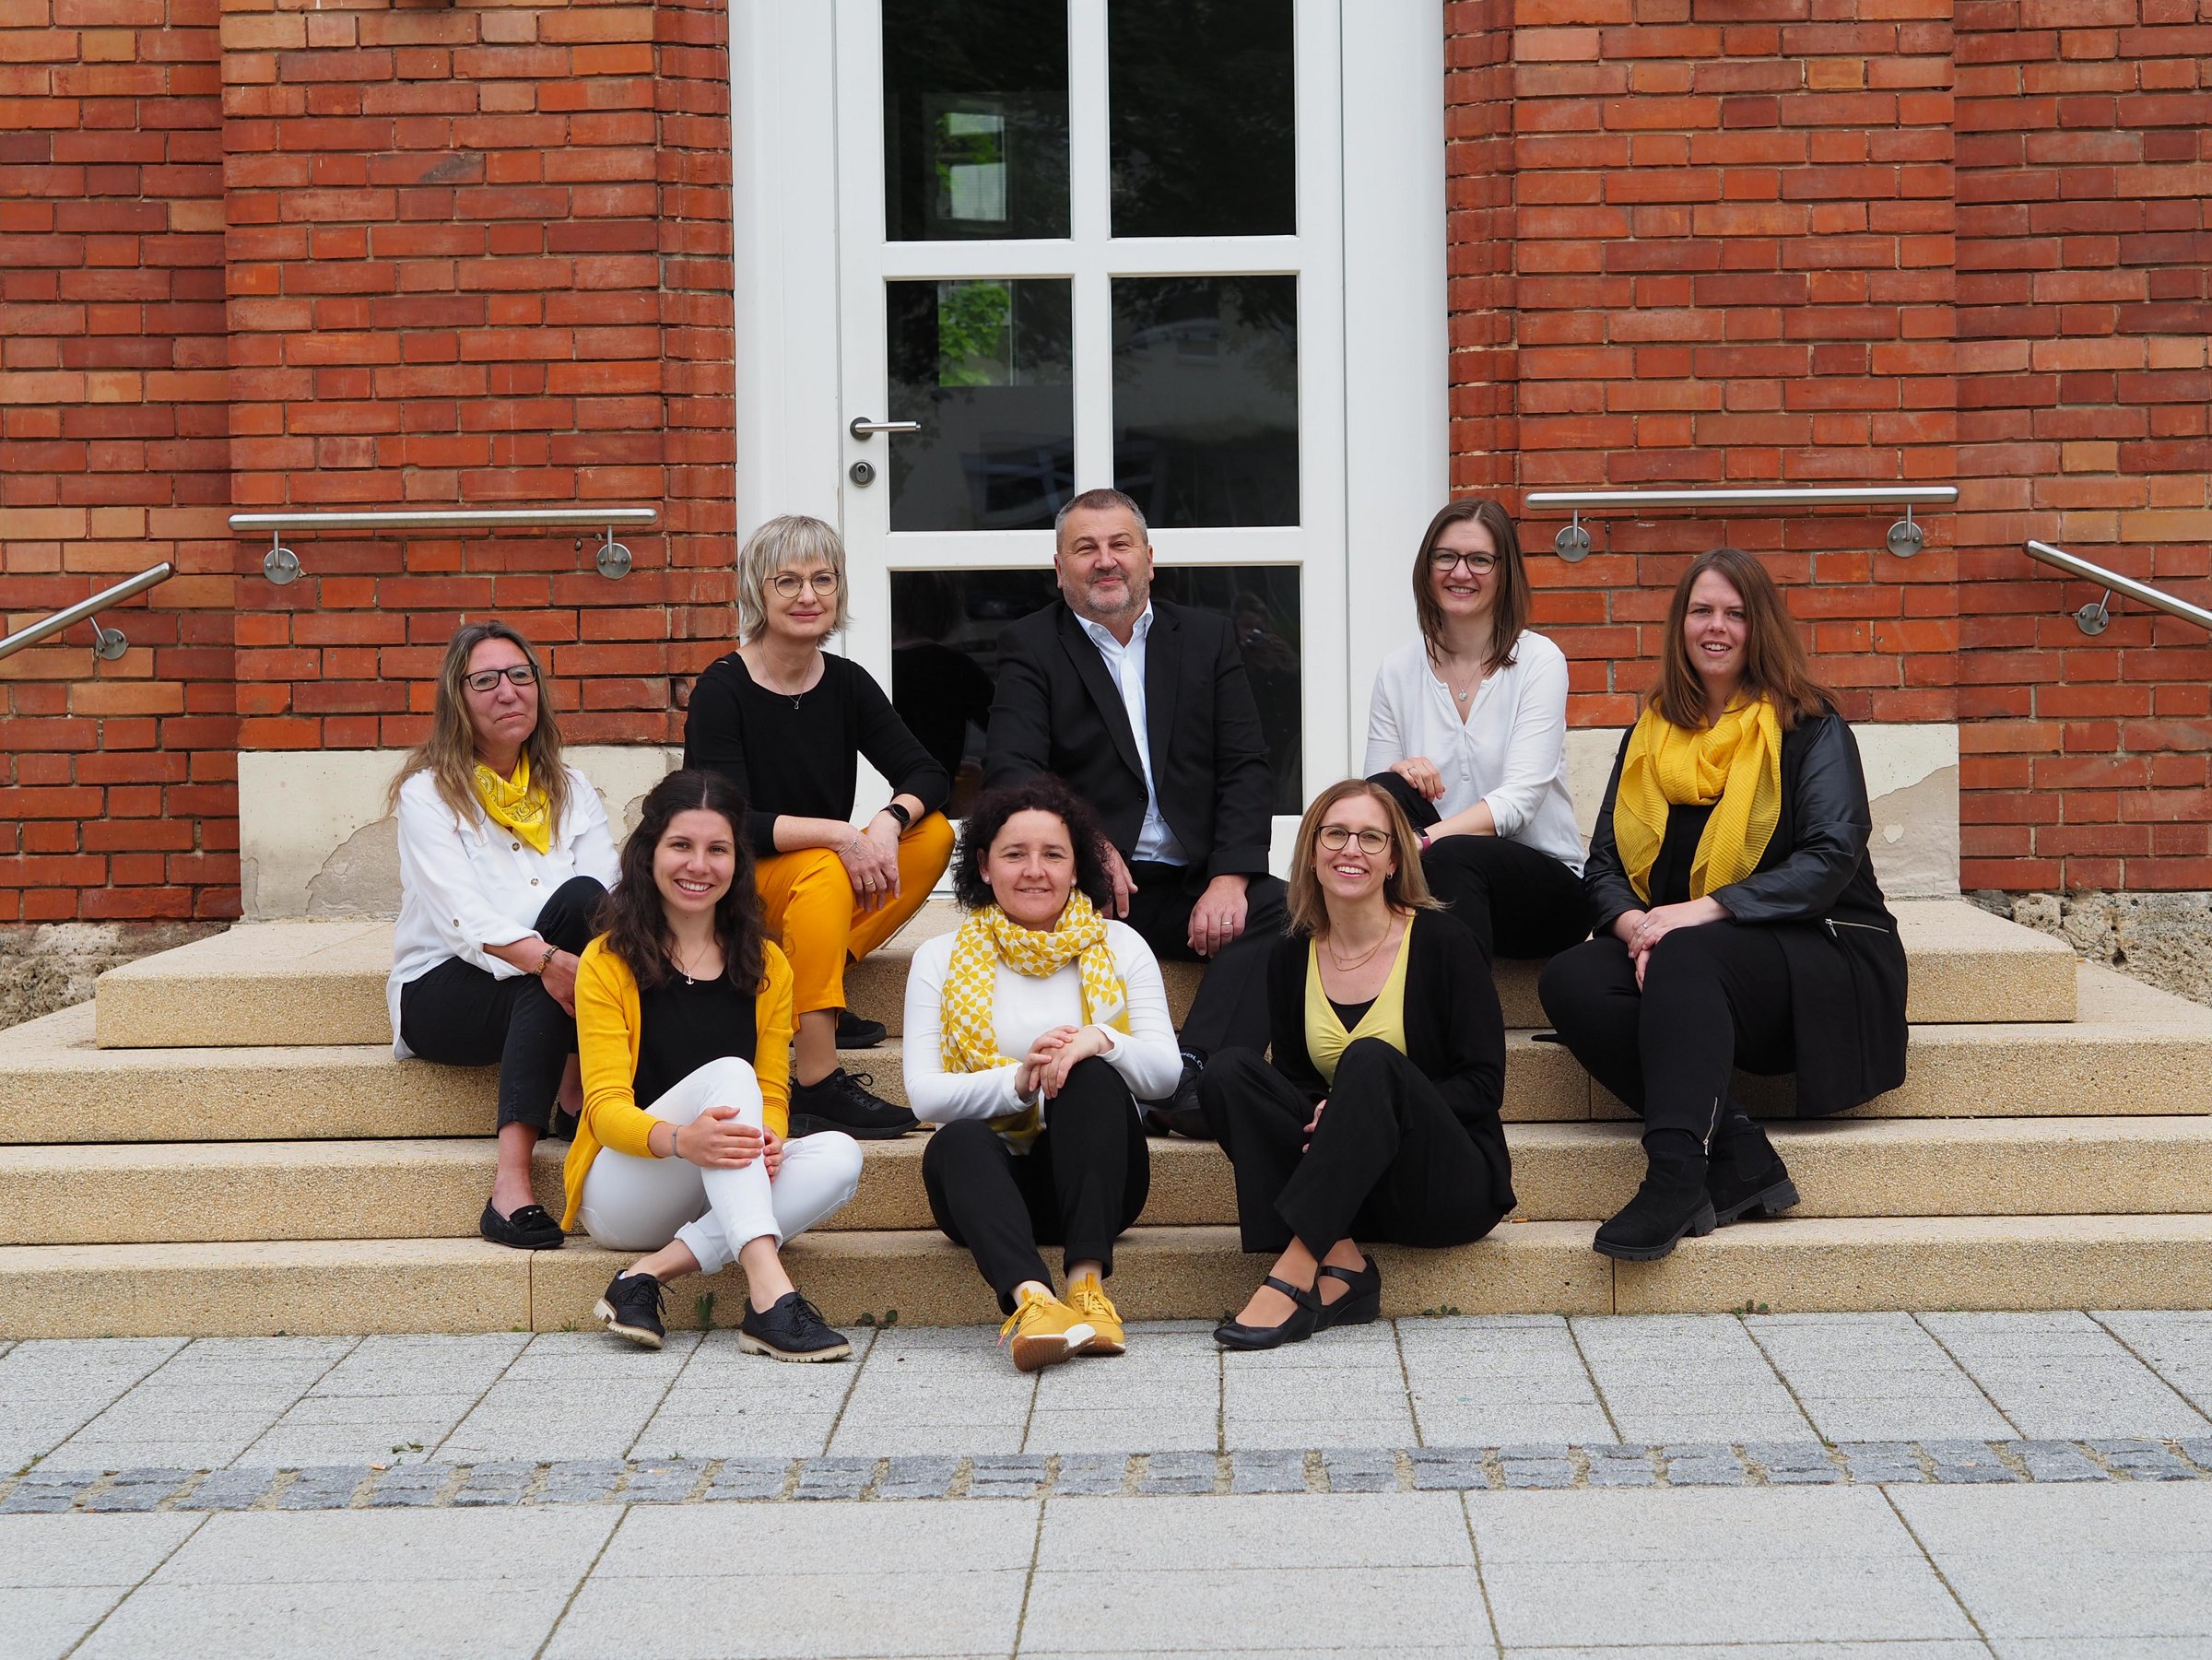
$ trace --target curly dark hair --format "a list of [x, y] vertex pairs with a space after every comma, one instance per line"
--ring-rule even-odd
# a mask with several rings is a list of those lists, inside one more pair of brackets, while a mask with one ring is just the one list
[[1070, 787], [1053, 774], [1040, 774], [988, 790], [975, 800], [965, 821], [952, 865], [954, 893], [960, 907], [971, 912], [994, 902], [994, 893], [981, 871], [982, 860], [1009, 818], [1021, 811], [1037, 810], [1055, 814], [1068, 829], [1076, 861], [1076, 885], [1103, 912], [1111, 901], [1112, 888], [1102, 854], [1105, 842], [1095, 812]]
[[673, 939], [653, 873], [654, 853], [676, 815], [701, 809], [721, 816], [729, 823], [736, 859], [730, 888], [715, 907], [714, 926], [732, 983], [748, 993], [759, 987], [764, 974], [762, 910], [755, 884], [753, 858], [744, 832], [747, 806], [742, 791], [723, 774], [690, 768], [669, 773], [643, 798], [639, 824], [623, 845], [618, 884], [601, 903], [595, 921], [606, 936], [606, 948], [624, 961], [641, 988], [661, 986], [676, 971], [669, 953]]

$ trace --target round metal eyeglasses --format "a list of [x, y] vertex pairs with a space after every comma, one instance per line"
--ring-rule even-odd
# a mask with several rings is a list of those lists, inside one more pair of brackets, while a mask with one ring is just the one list
[[1341, 851], [1350, 842], [1356, 840], [1361, 851], [1370, 855], [1380, 855], [1391, 846], [1392, 838], [1387, 832], [1371, 829], [1364, 829], [1355, 831], [1343, 825], [1328, 824], [1319, 828], [1316, 838], [1321, 846], [1329, 851]]
[[809, 587], [818, 597], [829, 598], [835, 595], [840, 586], [840, 577], [835, 571], [822, 570], [813, 572], [809, 578], [792, 571], [782, 571], [771, 579], [771, 584], [778, 595], [786, 599], [794, 599]]

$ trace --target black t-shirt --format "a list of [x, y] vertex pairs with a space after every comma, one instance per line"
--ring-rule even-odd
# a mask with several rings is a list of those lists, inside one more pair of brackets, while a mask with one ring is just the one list
[[1355, 1029], [1373, 1005], [1373, 998], [1355, 1003], [1340, 1002], [1332, 997], [1328, 1000], [1342, 1027], [1348, 1032]]
[[1663, 842], [1647, 878], [1651, 907], [1687, 901], [1690, 898], [1689, 884], [1699, 842], [1717, 804], [1670, 805]]
[[716, 661], [700, 677], [691, 692], [687, 713], [684, 765], [723, 772], [743, 791], [749, 809], [745, 831], [758, 857], [774, 855], [773, 819], [780, 815], [848, 820], [853, 811], [858, 756], [865, 755], [898, 793], [914, 795], [926, 814], [940, 807], [949, 792], [950, 776], [906, 726], [871, 675], [847, 658], [824, 653], [824, 670], [817, 685], [795, 698], [765, 689], [755, 682], [742, 658], [734, 653]]
[[755, 995], [735, 986], [726, 974], [695, 983], [673, 973], [659, 987], [640, 987], [641, 1030], [639, 1062], [633, 1086], [637, 1105], [649, 1111], [653, 1103], [693, 1071], [713, 1060], [733, 1056], [753, 1062], [758, 1043]]

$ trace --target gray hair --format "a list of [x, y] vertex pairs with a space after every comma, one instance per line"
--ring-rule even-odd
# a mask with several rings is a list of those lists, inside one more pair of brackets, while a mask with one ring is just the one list
[[767, 590], [773, 577], [784, 570], [804, 564], [827, 563], [839, 578], [832, 632], [842, 630], [850, 623], [845, 551], [837, 532], [827, 523], [807, 515], [789, 514], [771, 518], [756, 529], [741, 547], [736, 567], [737, 630], [740, 642], [749, 642], [765, 631], [767, 618]]
[[1100, 488], [1079, 492], [1059, 509], [1054, 521], [1054, 542], [1056, 554], [1062, 545], [1065, 521], [1075, 511], [1098, 511], [1119, 509], [1133, 516], [1138, 526], [1140, 536], [1149, 545], [1148, 526], [1142, 510], [1132, 497], [1117, 489]]

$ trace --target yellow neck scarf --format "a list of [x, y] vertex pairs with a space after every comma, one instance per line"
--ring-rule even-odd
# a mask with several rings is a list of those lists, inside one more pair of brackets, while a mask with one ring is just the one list
[[1773, 703], [1764, 697], [1733, 705], [1712, 729], [1688, 730], [1674, 725], [1654, 708], [1646, 708], [1633, 729], [1623, 763], [1613, 815], [1614, 836], [1626, 872], [1638, 896], [1650, 901], [1649, 874], [1662, 846], [1670, 806], [1717, 804], [1699, 840], [1690, 875], [1689, 894], [1695, 899], [1746, 877], [1756, 868], [1775, 830], [1781, 810], [1781, 727]]
[[542, 788], [533, 788], [527, 754], [520, 756], [512, 780], [500, 777], [492, 768], [479, 761], [473, 769], [472, 781], [477, 800], [491, 821], [504, 827], [542, 855], [549, 852], [552, 834], [547, 798]]
[[[942, 995], [941, 1059], [946, 1070], [963, 1074], [993, 1070], [1017, 1062], [998, 1051], [993, 1014], [996, 965], [1002, 961], [1021, 975], [1041, 978], [1053, 974], [1071, 960], [1080, 960], [1083, 1022], [1128, 1032], [1127, 991], [1107, 942], [1106, 923], [1080, 889], [1072, 892], [1056, 927], [1049, 932], [1022, 927], [994, 903], [972, 912], [958, 932]], [[1043, 1127], [1041, 1105], [991, 1120], [992, 1126], [1018, 1151], [1027, 1151]]]

